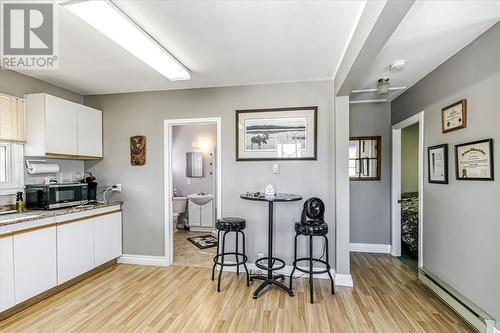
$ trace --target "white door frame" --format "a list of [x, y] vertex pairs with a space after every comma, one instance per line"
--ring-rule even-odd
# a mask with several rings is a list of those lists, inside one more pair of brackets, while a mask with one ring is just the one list
[[418, 183], [419, 202], [418, 213], [418, 266], [423, 267], [423, 206], [424, 162], [424, 111], [423, 111], [397, 124], [392, 126], [392, 186], [391, 207], [392, 211], [391, 232], [392, 236], [391, 245], [391, 255], [401, 257], [401, 206], [400, 202], [401, 196], [401, 130], [405, 128], [418, 123], [419, 127], [418, 168], [419, 179]]
[[172, 147], [172, 132], [173, 126], [196, 124], [216, 124], [217, 129], [216, 150], [216, 204], [217, 218], [221, 218], [222, 206], [222, 183], [221, 172], [222, 168], [221, 159], [222, 154], [221, 117], [211, 117], [209, 118], [196, 118], [174, 119], [168, 119], [164, 120], [164, 200], [164, 211], [165, 217], [164, 221], [165, 239], [165, 266], [170, 266], [173, 262], [173, 248], [174, 244], [173, 237], [174, 229], [171, 212], [172, 212], [173, 183], [172, 172], [172, 159], [171, 155]]

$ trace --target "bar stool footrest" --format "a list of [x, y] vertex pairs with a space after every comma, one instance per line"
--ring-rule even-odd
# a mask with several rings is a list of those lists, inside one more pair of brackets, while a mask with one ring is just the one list
[[313, 263], [319, 263], [324, 265], [327, 267], [323, 270], [314, 270], [311, 272], [307, 269], [302, 268], [298, 266], [297, 267], [297, 263], [301, 261], [305, 261], [309, 262], [311, 258], [298, 258], [293, 264], [294, 268], [299, 271], [304, 273], [319, 274], [328, 273], [330, 270], [330, 266], [326, 261], [319, 259], [314, 258], [312, 259]]
[[[247, 256], [241, 253], [233, 252], [224, 252], [226, 253], [217, 254], [213, 259], [214, 263], [221, 266], [237, 266], [239, 265], [246, 264], [248, 260]], [[224, 255], [225, 256], [238, 256], [238, 261], [240, 261], [236, 263], [230, 262], [225, 262], [223, 263], [219, 260], [222, 259]]]

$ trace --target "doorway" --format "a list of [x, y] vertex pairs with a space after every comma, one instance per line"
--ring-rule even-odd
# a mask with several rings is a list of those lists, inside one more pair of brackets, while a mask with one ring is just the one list
[[164, 121], [165, 149], [164, 155], [165, 159], [165, 258], [166, 266], [174, 264], [185, 266], [211, 267], [217, 248], [217, 241], [213, 232], [216, 219], [221, 217], [221, 118], [170, 119]]
[[392, 155], [392, 245], [391, 254], [400, 258], [402, 262], [415, 272], [423, 265], [423, 239], [423, 191], [424, 157], [424, 113], [422, 112], [393, 126], [392, 131], [393, 146]]

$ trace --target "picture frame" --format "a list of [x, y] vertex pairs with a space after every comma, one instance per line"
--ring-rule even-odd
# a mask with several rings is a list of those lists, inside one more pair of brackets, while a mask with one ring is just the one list
[[448, 165], [448, 144], [441, 144], [428, 147], [428, 182], [436, 184], [449, 184]]
[[295, 107], [260, 109], [236, 110], [236, 161], [262, 161], [285, 160], [317, 160], [317, 120], [318, 106], [306, 106], [304, 107]]
[[483, 140], [455, 145], [455, 158], [456, 180], [475, 180], [494, 181], [494, 160], [493, 139], [486, 139]]
[[467, 126], [467, 102], [466, 98], [443, 108], [441, 113], [442, 127], [442, 133], [447, 133], [461, 129], [466, 128]]

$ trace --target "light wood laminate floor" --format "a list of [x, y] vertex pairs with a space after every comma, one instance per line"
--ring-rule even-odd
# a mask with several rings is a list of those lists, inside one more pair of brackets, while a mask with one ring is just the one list
[[268, 290], [256, 301], [251, 295], [258, 282], [246, 288], [244, 275], [237, 276], [233, 273], [224, 274], [221, 293], [216, 293], [216, 284], [210, 280], [210, 269], [205, 268], [172, 266], [168, 268], [130, 265], [117, 265], [82, 282], [0, 323], [0, 332], [229, 332], [436, 332], [473, 332], [466, 324], [417, 280], [415, 275], [404, 264], [387, 255], [353, 254], [351, 258], [355, 288], [337, 287], [336, 296], [330, 295], [329, 282], [325, 280], [315, 280], [316, 304], [309, 304], [307, 279], [298, 279], [294, 284], [295, 298], [275, 289]]
[[213, 247], [205, 249], [199, 249], [186, 238], [210, 234], [210, 232], [195, 232], [182, 229], [178, 229], [174, 234], [174, 265], [186, 266], [203, 267], [211, 268], [213, 265], [213, 259], [217, 252], [217, 247]]

